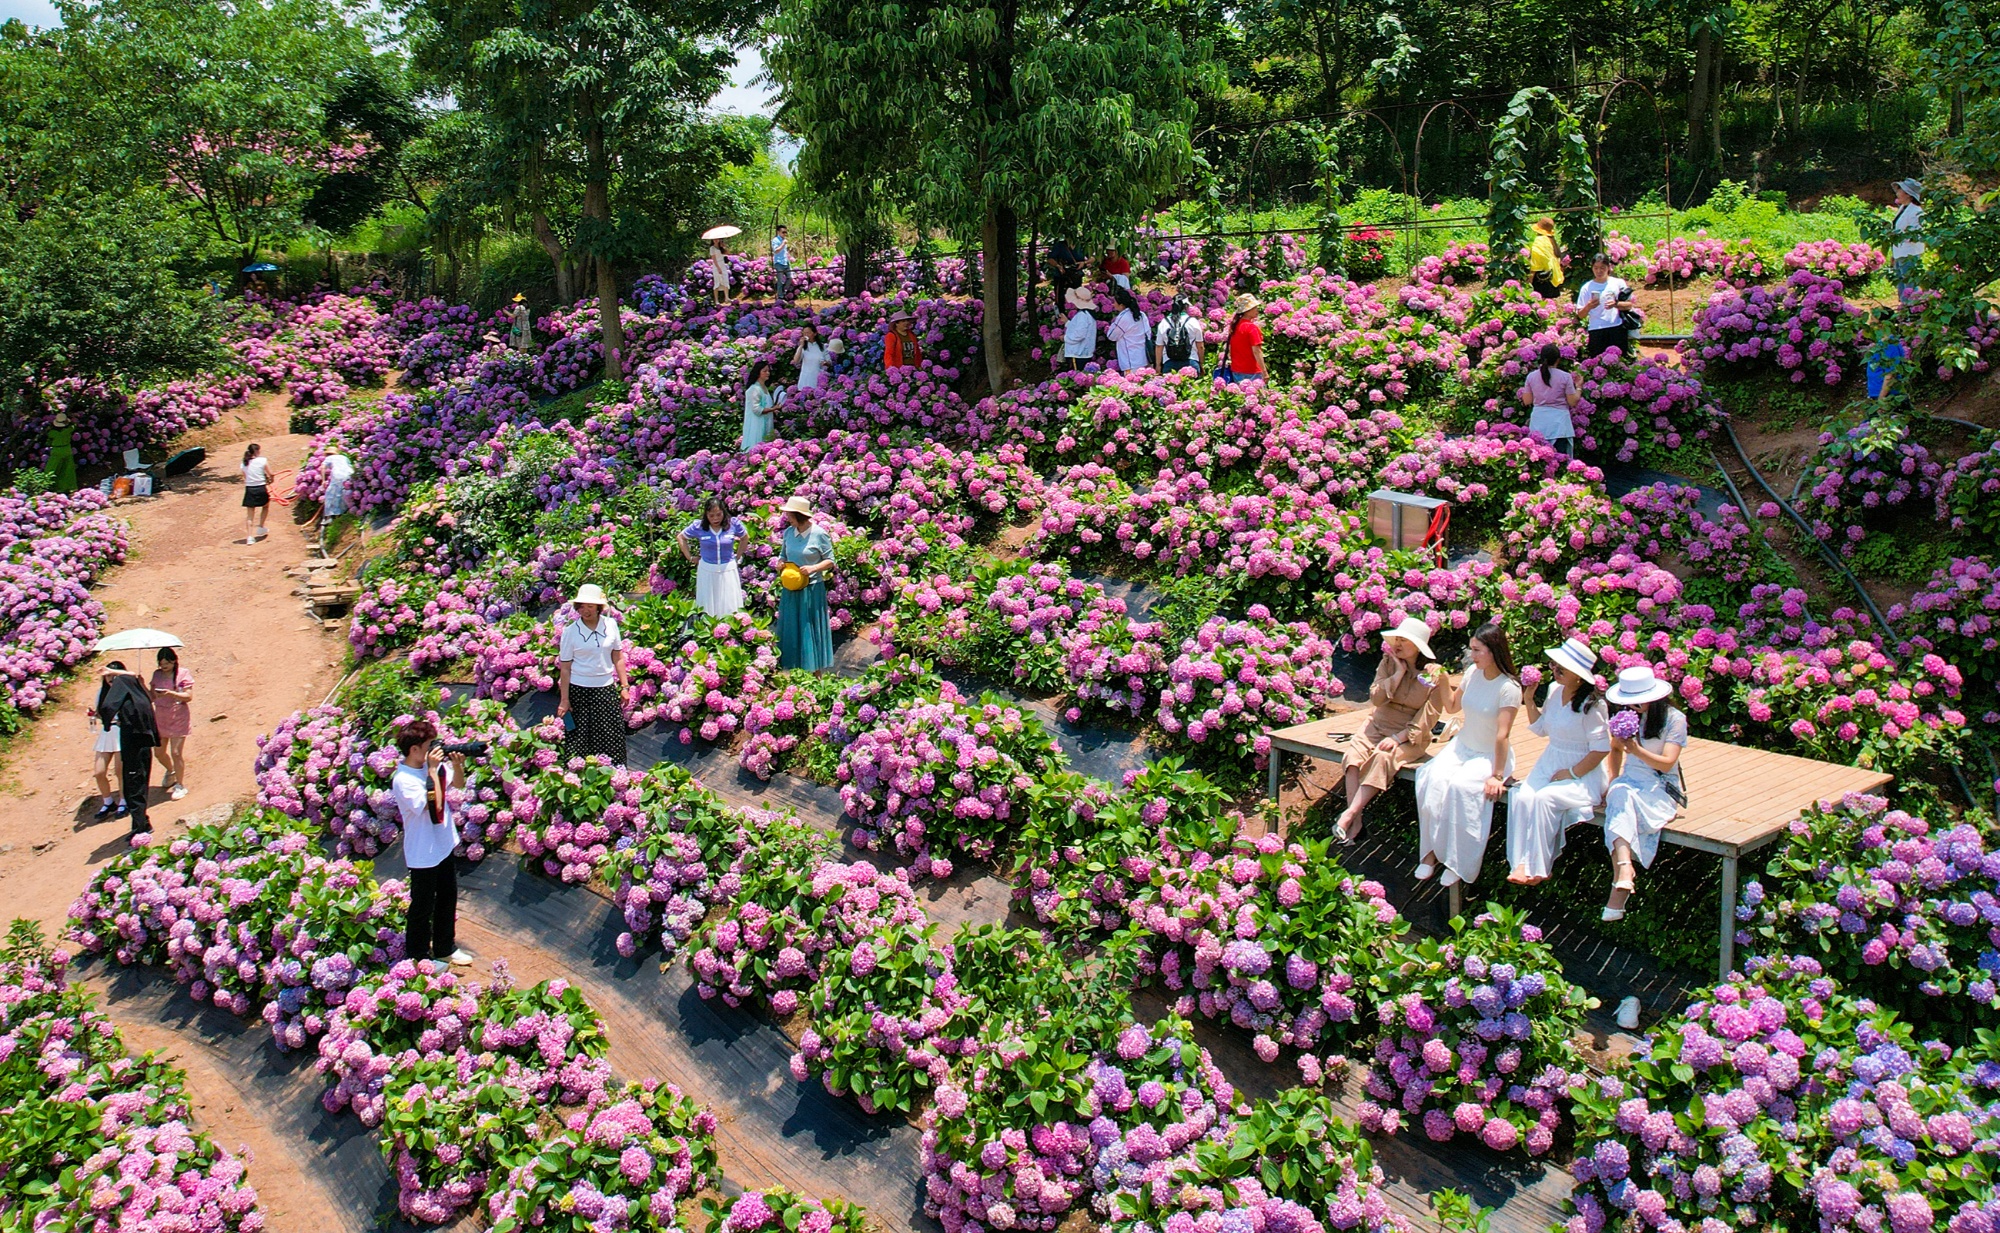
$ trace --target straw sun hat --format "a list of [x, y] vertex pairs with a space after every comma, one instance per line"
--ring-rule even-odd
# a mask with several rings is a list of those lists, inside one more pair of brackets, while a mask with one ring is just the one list
[[581, 586], [571, 601], [573, 605], [587, 605], [608, 606], [609, 601], [605, 593], [596, 583], [586, 583]]

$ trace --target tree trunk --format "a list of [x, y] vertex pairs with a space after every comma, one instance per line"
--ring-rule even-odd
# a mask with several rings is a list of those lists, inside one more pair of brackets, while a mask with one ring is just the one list
[[566, 306], [574, 302], [570, 265], [563, 246], [553, 230], [544, 212], [538, 209], [531, 214], [532, 233], [552, 262], [556, 295], [559, 304]]
[[849, 298], [857, 298], [866, 292], [868, 280], [873, 228], [871, 223], [858, 223], [843, 230], [843, 295]]
[[1010, 348], [1015, 345], [1017, 337], [1020, 270], [1019, 231], [1018, 219], [1013, 209], [1003, 206], [997, 209], [999, 251], [995, 255], [1003, 275], [999, 290], [1002, 337]]
[[989, 203], [982, 223], [981, 244], [983, 307], [982, 335], [990, 390], [996, 396], [1003, 390], [1006, 372], [1005, 347], [1001, 302], [1007, 267], [1002, 247], [1001, 209]]
[[1696, 34], [1693, 78], [1689, 86], [1687, 119], [1688, 127], [1687, 153], [1690, 160], [1696, 157], [1701, 143], [1702, 129], [1709, 98], [1710, 78], [1713, 71], [1714, 38], [1712, 31], [1705, 23]]
[[1038, 262], [1040, 247], [1039, 220], [1031, 229], [1030, 243], [1026, 253], [1023, 271], [1027, 286], [1026, 303], [1028, 315], [1027, 324], [1031, 339], [1038, 339], [1040, 327], [1040, 307], [1037, 299], [1039, 288], [1039, 269]]

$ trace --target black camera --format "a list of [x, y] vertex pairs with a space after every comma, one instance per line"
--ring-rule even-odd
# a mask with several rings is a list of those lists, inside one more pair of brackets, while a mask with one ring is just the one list
[[440, 743], [439, 747], [442, 752], [448, 755], [464, 755], [472, 757], [479, 757], [486, 754], [489, 747], [487, 742], [481, 741], [467, 741], [451, 743]]

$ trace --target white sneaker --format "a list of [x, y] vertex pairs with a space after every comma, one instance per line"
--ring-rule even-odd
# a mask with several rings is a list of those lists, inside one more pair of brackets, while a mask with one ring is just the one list
[[178, 801], [186, 797], [188, 790], [185, 784], [177, 782], [172, 785], [169, 794], [170, 799]]
[[1448, 888], [1459, 884], [1461, 880], [1459, 876], [1454, 871], [1447, 869], [1440, 879], [1440, 885]]
[[463, 949], [459, 948], [454, 950], [448, 958], [450, 963], [455, 966], [469, 966], [473, 961], [473, 956]]
[[1419, 881], [1428, 880], [1436, 874], [1436, 866], [1429, 862], [1425, 862], [1417, 866], [1414, 872], [1415, 879]]

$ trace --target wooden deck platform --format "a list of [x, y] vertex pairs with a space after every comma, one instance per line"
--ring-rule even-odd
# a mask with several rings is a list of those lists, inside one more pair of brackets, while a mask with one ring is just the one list
[[[1850, 792], [1879, 792], [1893, 777], [1880, 772], [1691, 737], [1680, 761], [1690, 803], [1661, 836], [1666, 842], [1717, 855], [1722, 859], [1722, 893], [1720, 914], [1719, 971], [1726, 976], [1733, 966], [1736, 901], [1740, 858], [1775, 841], [1804, 810], [1821, 801], [1837, 799]], [[1342, 762], [1344, 740], [1366, 726], [1372, 708], [1361, 707], [1307, 723], [1273, 731], [1267, 785], [1276, 800], [1284, 752]], [[1545, 748], [1546, 740], [1518, 725], [1513, 742], [1518, 775], [1524, 775]], [[1452, 909], [1457, 912], [1459, 887], [1454, 886]], [[1414, 766], [1402, 774], [1414, 779]]]

